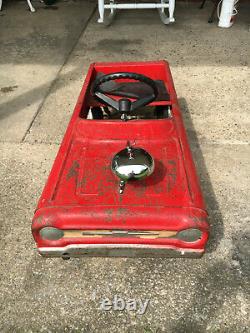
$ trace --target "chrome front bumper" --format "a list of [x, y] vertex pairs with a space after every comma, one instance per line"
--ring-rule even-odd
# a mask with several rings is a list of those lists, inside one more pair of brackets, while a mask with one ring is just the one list
[[81, 244], [77, 245], [73, 244], [63, 247], [43, 247], [37, 248], [40, 254], [45, 257], [61, 257], [65, 259], [72, 257], [82, 257], [86, 256], [93, 257], [169, 257], [198, 258], [202, 256], [205, 250], [201, 249], [194, 249], [178, 248], [166, 246], [157, 246], [137, 244]]

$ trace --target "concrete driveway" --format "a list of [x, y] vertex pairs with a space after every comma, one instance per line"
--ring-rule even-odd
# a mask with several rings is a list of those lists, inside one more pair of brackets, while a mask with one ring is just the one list
[[[250, 271], [249, 248], [250, 232], [249, 228], [250, 176], [249, 121], [250, 90], [249, 83], [249, 4], [241, 4], [236, 24], [230, 29], [218, 29], [215, 24], [207, 25], [207, 19], [212, 6], [209, 2], [201, 12], [195, 3], [176, 4], [176, 23], [167, 27], [161, 23], [156, 11], [119, 12], [113, 26], [106, 28], [97, 24], [96, 1], [60, 1], [51, 9], [44, 9], [43, 5], [36, 3], [38, 9], [35, 14], [28, 13], [25, 2], [6, 2], [4, 10], [0, 15], [0, 231], [0, 332], [130, 332], [153, 333], [249, 332], [249, 275]], [[210, 216], [211, 236], [206, 255], [201, 259], [114, 259], [110, 258], [74, 259], [67, 261], [59, 259], [43, 259], [37, 254], [30, 230], [32, 215], [62, 138], [89, 65], [95, 61], [149, 60], [167, 59], [170, 63], [190, 142]], [[149, 300], [145, 314], [140, 314], [136, 311], [102, 311], [100, 302], [106, 298], [112, 301], [117, 296], [126, 302], [131, 298], [142, 301]]]

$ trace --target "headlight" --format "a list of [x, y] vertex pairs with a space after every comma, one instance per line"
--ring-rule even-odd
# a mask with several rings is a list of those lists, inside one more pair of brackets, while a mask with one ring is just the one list
[[194, 242], [200, 239], [202, 235], [202, 234], [201, 230], [192, 228], [193, 229], [188, 229], [178, 232], [177, 237], [180, 241], [181, 240], [188, 242]]
[[58, 240], [64, 236], [64, 231], [57, 228], [51, 227], [45, 227], [41, 229], [39, 233], [40, 233], [41, 238], [42, 238], [46, 240]]

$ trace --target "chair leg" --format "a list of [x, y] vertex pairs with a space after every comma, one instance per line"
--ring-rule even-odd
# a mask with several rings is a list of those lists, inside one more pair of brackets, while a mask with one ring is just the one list
[[99, 16], [98, 23], [103, 23], [104, 21], [104, 0], [98, 0], [98, 6]]
[[200, 6], [200, 9], [204, 9], [203, 8], [205, 4], [206, 0], [203, 0]]
[[175, 0], [169, 0], [169, 20], [170, 22], [174, 22], [175, 21], [174, 16], [175, 4]]
[[28, 5], [31, 12], [35, 12], [36, 11], [32, 4], [30, 0], [27, 0]]

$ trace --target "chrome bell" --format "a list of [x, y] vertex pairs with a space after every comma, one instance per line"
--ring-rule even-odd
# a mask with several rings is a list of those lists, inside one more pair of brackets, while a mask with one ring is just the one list
[[151, 175], [154, 169], [154, 160], [148, 152], [141, 148], [136, 148], [132, 147], [128, 144], [126, 148], [117, 153], [113, 158], [111, 167], [114, 174], [120, 178], [120, 187], [119, 191], [121, 195], [122, 194], [127, 181], [132, 180], [139, 180], [143, 179], [148, 176]]

